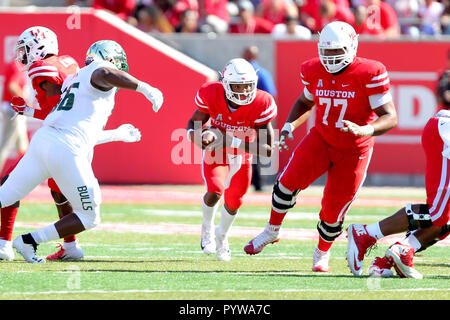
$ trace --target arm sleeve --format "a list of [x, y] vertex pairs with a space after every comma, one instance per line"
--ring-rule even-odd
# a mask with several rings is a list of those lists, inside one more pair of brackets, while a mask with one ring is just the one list
[[99, 133], [98, 137], [98, 141], [97, 139], [96, 145], [98, 145], [115, 141], [115, 130], [103, 130]]

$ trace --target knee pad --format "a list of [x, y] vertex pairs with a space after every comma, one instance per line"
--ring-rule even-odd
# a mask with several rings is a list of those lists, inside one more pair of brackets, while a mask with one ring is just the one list
[[317, 229], [321, 238], [326, 241], [328, 242], [332, 242], [342, 233], [343, 229], [343, 221], [338, 222], [331, 224], [329, 224], [321, 220], [320, 220], [318, 224], [317, 225]]
[[296, 203], [296, 197], [300, 190], [296, 190], [292, 192], [287, 189], [277, 180], [273, 188], [272, 197], [272, 206], [276, 211], [285, 212], [289, 209], [293, 208]]
[[408, 230], [412, 231], [417, 229], [420, 228], [427, 228], [431, 226], [432, 225], [431, 216], [429, 213], [429, 208], [427, 204], [420, 204], [419, 207], [419, 212], [417, 213], [413, 211], [411, 202], [409, 203], [405, 206], [405, 210], [408, 218]]

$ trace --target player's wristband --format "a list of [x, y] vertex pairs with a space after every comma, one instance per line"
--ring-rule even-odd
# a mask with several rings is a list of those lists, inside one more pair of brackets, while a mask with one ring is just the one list
[[287, 131], [289, 134], [289, 138], [293, 138], [293, 134], [294, 126], [292, 123], [288, 122], [286, 122], [282, 128], [281, 131]]
[[360, 129], [361, 133], [365, 136], [373, 136], [374, 132], [374, 127], [372, 125], [368, 124], [369, 125], [361, 126]]
[[287, 132], [292, 133], [294, 129], [294, 125], [292, 123], [288, 122], [286, 122], [283, 127], [281, 131], [289, 131]]
[[233, 137], [232, 141], [230, 146], [233, 148], [239, 148], [240, 144], [241, 146], [242, 140], [236, 137]]
[[145, 95], [145, 93], [149, 91], [150, 88], [152, 88], [150, 85], [142, 81], [138, 81], [138, 85], [137, 86], [136, 91], [141, 93]]

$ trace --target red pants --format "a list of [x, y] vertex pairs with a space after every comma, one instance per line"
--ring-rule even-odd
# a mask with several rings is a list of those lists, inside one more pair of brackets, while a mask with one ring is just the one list
[[430, 119], [424, 128], [422, 136], [422, 143], [426, 157], [426, 168], [425, 179], [427, 198], [427, 202], [433, 225], [441, 227], [449, 223], [450, 218], [449, 209], [449, 202], [450, 190], [449, 186], [450, 182], [450, 160], [442, 155], [442, 151], [444, 150], [444, 144], [440, 135], [438, 127], [439, 119], [434, 117]]
[[278, 178], [279, 182], [290, 191], [306, 189], [312, 183], [325, 173], [327, 173], [327, 179], [321, 204], [322, 208], [319, 216], [321, 220], [329, 224], [344, 220], [344, 216], [349, 209], [365, 179], [367, 170], [372, 154], [372, 148], [366, 151], [361, 152], [357, 151], [344, 151], [335, 149], [328, 145], [317, 132], [313, 127], [311, 130], [299, 144], [292, 154], [288, 164]]
[[219, 161], [215, 162], [211, 161], [211, 154], [205, 151], [203, 154], [202, 165], [202, 173], [206, 186], [208, 192], [216, 193], [220, 195], [224, 195], [225, 204], [232, 210], [236, 210], [240, 208], [243, 202], [243, 198], [250, 186], [252, 173], [252, 156], [248, 154], [236, 155], [227, 155], [228, 161]]

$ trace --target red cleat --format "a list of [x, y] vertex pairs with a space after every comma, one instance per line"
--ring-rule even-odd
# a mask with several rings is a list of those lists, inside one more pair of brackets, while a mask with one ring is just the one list
[[376, 239], [368, 234], [365, 225], [357, 224], [350, 224], [347, 230], [348, 236], [348, 246], [346, 254], [347, 263], [352, 273], [356, 276], [361, 276], [363, 272], [363, 260], [368, 248], [372, 247], [376, 243]]

